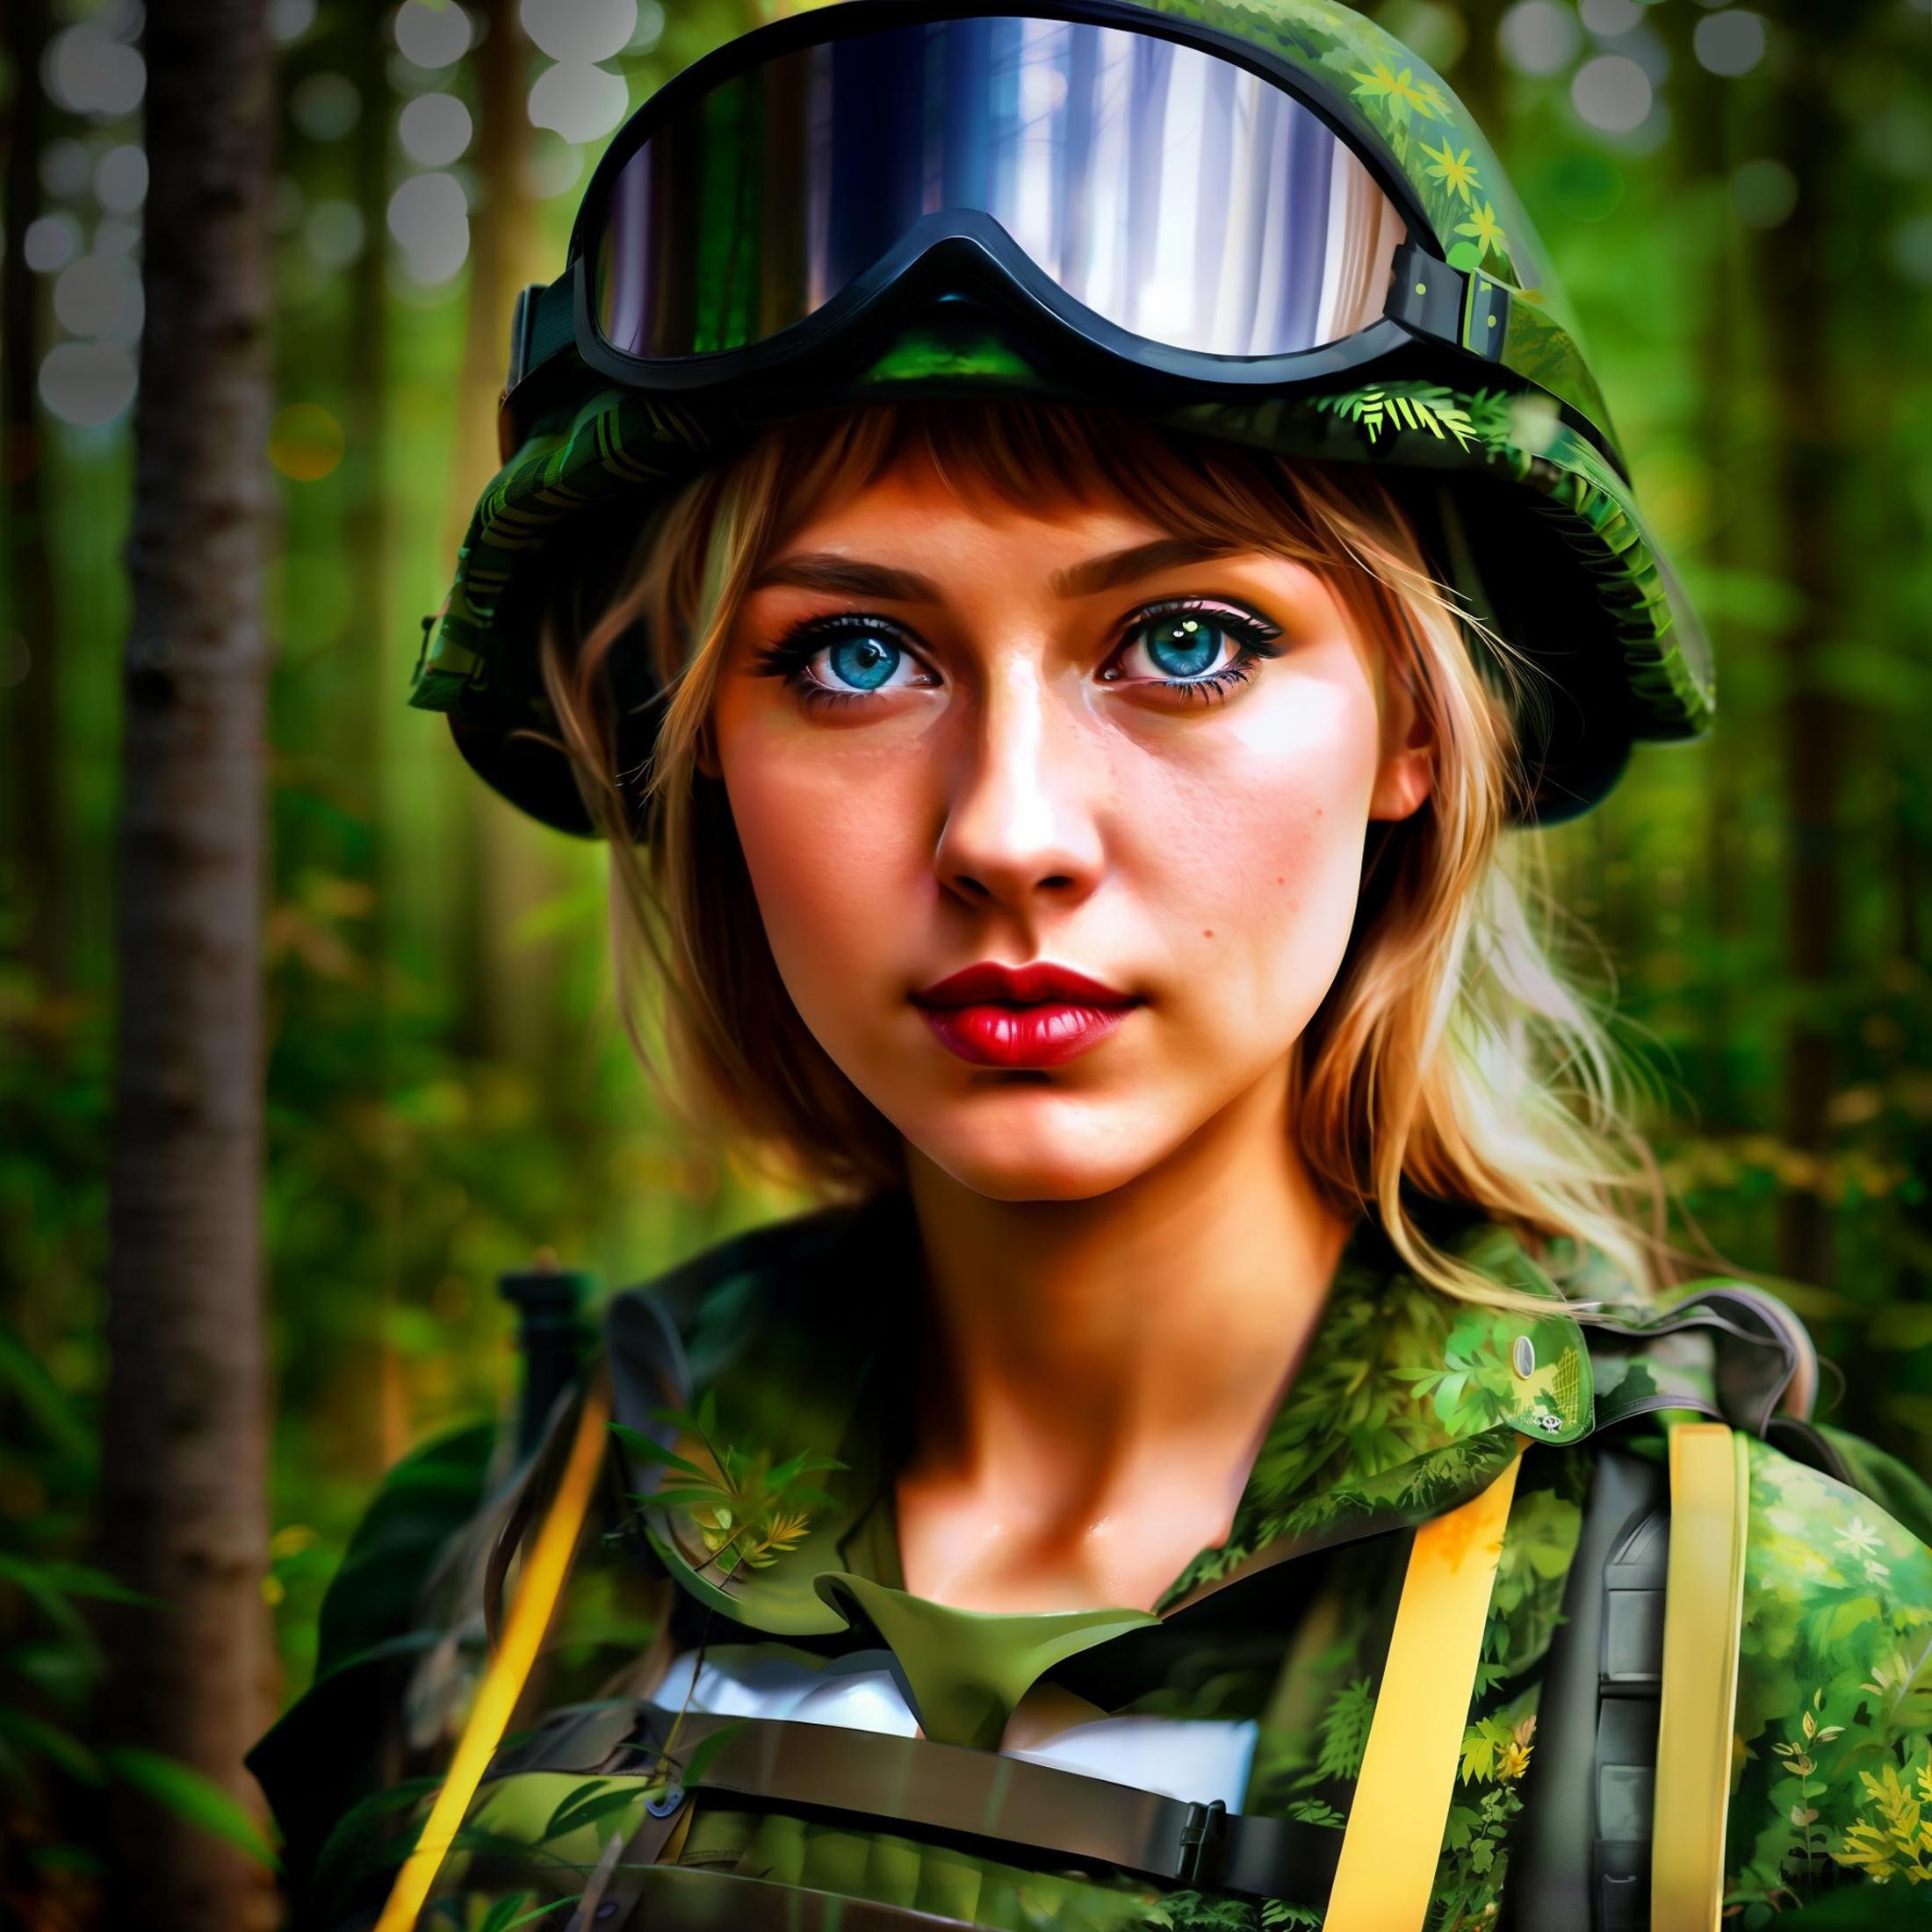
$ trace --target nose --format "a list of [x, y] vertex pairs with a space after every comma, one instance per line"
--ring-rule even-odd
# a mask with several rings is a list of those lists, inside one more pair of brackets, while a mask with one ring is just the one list
[[1043, 905], [1072, 906], [1088, 897], [1100, 878], [1104, 843], [1099, 812], [1105, 785], [1085, 733], [1036, 663], [1014, 662], [990, 684], [953, 762], [935, 861], [938, 876], [947, 890], [970, 905], [1020, 912]]

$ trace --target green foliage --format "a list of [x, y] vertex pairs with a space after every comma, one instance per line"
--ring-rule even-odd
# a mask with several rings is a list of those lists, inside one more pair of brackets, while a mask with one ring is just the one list
[[265, 1865], [274, 1865], [276, 1857], [250, 1814], [227, 1792], [191, 1767], [162, 1754], [133, 1746], [112, 1746], [101, 1752], [101, 1763], [116, 1779], [210, 1835], [238, 1849]]
[[835, 1499], [804, 1480], [814, 1474], [849, 1467], [835, 1459], [812, 1456], [804, 1450], [774, 1465], [769, 1449], [746, 1452], [729, 1443], [719, 1445], [715, 1397], [708, 1389], [694, 1411], [667, 1408], [651, 1412], [700, 1447], [710, 1464], [708, 1468], [624, 1424], [612, 1424], [612, 1431], [632, 1453], [691, 1480], [632, 1497], [633, 1502], [676, 1511], [696, 1529], [710, 1563], [724, 1576], [740, 1567], [766, 1568], [802, 1541], [810, 1529], [810, 1509], [836, 1507]]
[[1322, 1777], [1352, 1779], [1359, 1775], [1373, 1714], [1374, 1698], [1369, 1679], [1358, 1678], [1336, 1694], [1321, 1720], [1321, 1751], [1316, 1768]]

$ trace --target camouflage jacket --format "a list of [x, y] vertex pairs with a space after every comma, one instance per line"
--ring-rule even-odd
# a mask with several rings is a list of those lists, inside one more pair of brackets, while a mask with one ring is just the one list
[[[691, 1713], [769, 1716], [951, 1741], [1340, 1835], [1346, 1824], [1414, 1525], [1468, 1501], [1521, 1452], [1426, 1932], [1467, 1932], [1516, 1921], [1509, 1876], [1537, 1816], [1539, 1704], [1601, 1445], [1661, 1457], [1670, 1422], [1716, 1415], [1749, 1431], [1749, 1522], [1725, 1871], [1726, 1909], [1742, 1925], [1879, 1927], [1932, 1921], [1932, 1496], [1906, 1467], [1847, 1432], [1773, 1413], [1790, 1361], [1630, 1299], [1607, 1269], [1559, 1251], [1546, 1274], [1500, 1229], [1471, 1227], [1455, 1240], [1466, 1259], [1551, 1301], [1537, 1320], [1458, 1304], [1409, 1276], [1367, 1223], [1352, 1240], [1308, 1348], [1257, 1455], [1225, 1541], [1194, 1556], [1149, 1612], [1121, 1608], [1028, 1617], [963, 1611], [907, 1594], [898, 1564], [890, 1477], [906, 1440], [906, 1309], [917, 1244], [901, 1203], [761, 1229], [607, 1305], [602, 1353], [624, 1439], [516, 1730], [542, 1739], [546, 1713], [655, 1705]], [[302, 1926], [364, 1924], [465, 1711], [528, 1482], [505, 1481], [478, 1508], [482, 1437], [472, 1434], [412, 1458], [377, 1500], [324, 1612], [324, 1675], [252, 1760], [284, 1818]], [[653, 1843], [654, 1859], [912, 1910], [942, 1924], [1092, 1931], [1320, 1926], [1319, 1904], [1160, 1885], [1129, 1870], [1093, 1870], [698, 1793]], [[608, 1869], [662, 1786], [516, 1750], [514, 1740], [484, 1784], [424, 1924], [562, 1927], [600, 1863]], [[1618, 1302], [1611, 1323], [1577, 1323], [1569, 1299]]]

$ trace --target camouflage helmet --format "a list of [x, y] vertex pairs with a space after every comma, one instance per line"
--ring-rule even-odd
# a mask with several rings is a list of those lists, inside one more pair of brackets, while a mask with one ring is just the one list
[[[1169, 430], [1310, 460], [1373, 463], [1413, 516], [1432, 566], [1543, 678], [1518, 722], [1538, 822], [1575, 816], [1609, 791], [1637, 741], [1689, 739], [1707, 728], [1712, 708], [1711, 650], [1698, 617], [1639, 510], [1621, 450], [1554, 275], [1489, 144], [1445, 82], [1380, 26], [1335, 0], [1057, 0], [994, 14], [957, 0], [848, 0], [761, 28], [707, 56], [652, 97], [613, 139], [582, 200], [562, 277], [519, 297], [499, 429], [504, 464], [475, 507], [444, 606], [427, 619], [410, 703], [446, 715], [463, 754], [500, 792], [548, 825], [590, 831], [538, 674], [538, 628], [559, 599], [580, 626], [609, 594], [640, 518], [770, 422], [814, 410], [873, 402], [1006, 395], [1124, 405]], [[716, 238], [741, 232], [748, 205], [678, 181], [685, 239], [690, 266], [674, 329], [651, 311], [664, 285], [661, 259], [638, 270], [620, 348], [612, 250], [639, 221], [637, 177], [689, 159], [680, 119], [757, 148], [732, 190], [769, 192], [779, 136], [763, 125], [782, 66], [889, 35], [962, 33], [967, 29], [1128, 34], [1274, 90], [1374, 186], [1397, 234], [1374, 316], [1344, 339], [1239, 356], [1152, 340], [1073, 300], [985, 208], [935, 213], [836, 300], [802, 298], [769, 328], [770, 283], [747, 291]], [[646, 771], [656, 695], [647, 649], [623, 652], [621, 767]]]

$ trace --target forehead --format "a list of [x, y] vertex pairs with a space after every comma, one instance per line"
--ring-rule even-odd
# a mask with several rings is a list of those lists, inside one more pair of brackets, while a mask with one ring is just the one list
[[941, 531], [1001, 537], [1042, 550], [1085, 552], [1096, 547], [1125, 547], [1174, 533], [1174, 526], [1132, 502], [1127, 494], [1096, 472], [1081, 478], [1042, 477], [1020, 487], [974, 465], [941, 462], [923, 449], [902, 451], [877, 474], [844, 479], [790, 522], [768, 552], [773, 559], [798, 551], [927, 544]]

